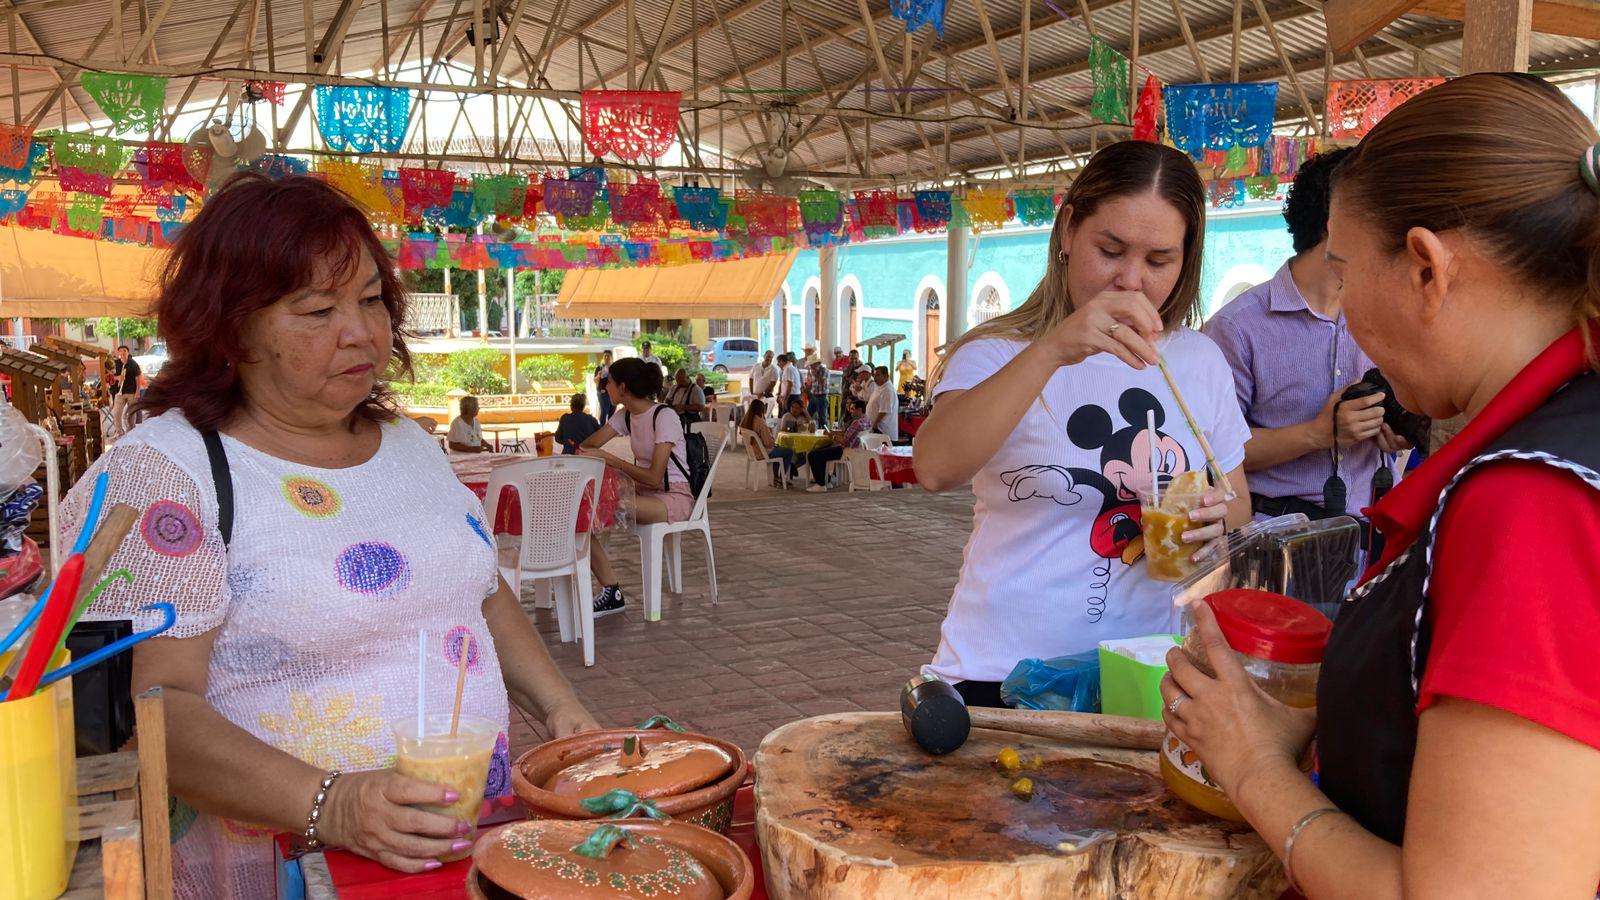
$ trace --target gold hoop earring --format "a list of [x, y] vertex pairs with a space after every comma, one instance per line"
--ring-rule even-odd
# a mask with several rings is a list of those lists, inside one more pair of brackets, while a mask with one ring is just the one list
[[1058, 252], [1057, 257], [1058, 264], [1066, 264], [1068, 260], [1068, 256], [1067, 252], [1063, 250]]

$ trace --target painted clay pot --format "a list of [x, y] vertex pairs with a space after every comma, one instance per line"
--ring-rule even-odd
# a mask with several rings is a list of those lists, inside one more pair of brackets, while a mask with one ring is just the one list
[[545, 743], [520, 756], [511, 769], [512, 789], [534, 818], [571, 819], [602, 819], [610, 810], [593, 811], [582, 806], [582, 801], [616, 791], [626, 791], [650, 803], [675, 821], [698, 825], [726, 834], [730, 827], [734, 793], [745, 779], [748, 767], [742, 749], [729, 742], [703, 735], [643, 729], [617, 729], [579, 734]]
[[[511, 824], [484, 835], [475, 846], [466, 886], [469, 900], [602, 900], [606, 898], [670, 896], [686, 900], [749, 900], [754, 887], [754, 874], [747, 856], [729, 839], [703, 828], [685, 823], [638, 820], [598, 822], [545, 819]], [[584, 842], [609, 829], [612, 834], [597, 836], [610, 850], [598, 859], [575, 852]]]

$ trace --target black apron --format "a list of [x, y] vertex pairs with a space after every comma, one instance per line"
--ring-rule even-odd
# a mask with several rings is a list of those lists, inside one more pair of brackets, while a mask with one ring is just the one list
[[1442, 493], [1430, 520], [1413, 544], [1381, 573], [1358, 588], [1341, 610], [1329, 641], [1318, 687], [1318, 729], [1319, 785], [1330, 800], [1374, 834], [1397, 845], [1403, 842], [1407, 798], [1418, 729], [1415, 707], [1432, 637], [1427, 598], [1434, 534], [1449, 493], [1475, 468], [1503, 460], [1536, 461], [1572, 472], [1600, 491], [1600, 406], [1600, 377], [1585, 375], [1575, 379], [1460, 469]]

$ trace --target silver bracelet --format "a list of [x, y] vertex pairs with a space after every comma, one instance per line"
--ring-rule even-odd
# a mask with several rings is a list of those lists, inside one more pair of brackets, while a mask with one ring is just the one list
[[336, 769], [329, 772], [322, 780], [307, 817], [307, 825], [303, 833], [303, 848], [309, 851], [321, 849], [324, 845], [319, 834], [319, 823], [323, 808], [331, 788], [342, 772]]
[[1336, 807], [1325, 807], [1313, 810], [1304, 815], [1289, 831], [1284, 843], [1283, 862], [1285, 873], [1290, 886], [1296, 891], [1303, 894], [1294, 876], [1292, 868], [1292, 854], [1296, 841], [1304, 829], [1317, 819], [1326, 814], [1340, 812]]
[[1326, 806], [1321, 809], [1311, 810], [1290, 828], [1290, 837], [1283, 839], [1283, 872], [1290, 880], [1290, 886], [1300, 894], [1304, 894], [1304, 890], [1299, 889], [1299, 882], [1294, 880], [1294, 841], [1299, 838], [1299, 832], [1306, 830], [1306, 826], [1331, 812], [1340, 812], [1332, 806]]

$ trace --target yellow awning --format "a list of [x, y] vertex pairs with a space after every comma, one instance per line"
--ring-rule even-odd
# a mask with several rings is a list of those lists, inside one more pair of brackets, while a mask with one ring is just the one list
[[693, 318], [756, 319], [766, 316], [794, 261], [796, 252], [735, 260], [691, 263], [678, 266], [569, 270], [556, 303], [557, 315], [563, 318], [689, 319]]
[[84, 317], [145, 315], [154, 297], [155, 278], [166, 251], [138, 245], [86, 239], [21, 227], [0, 227], [0, 317]]

